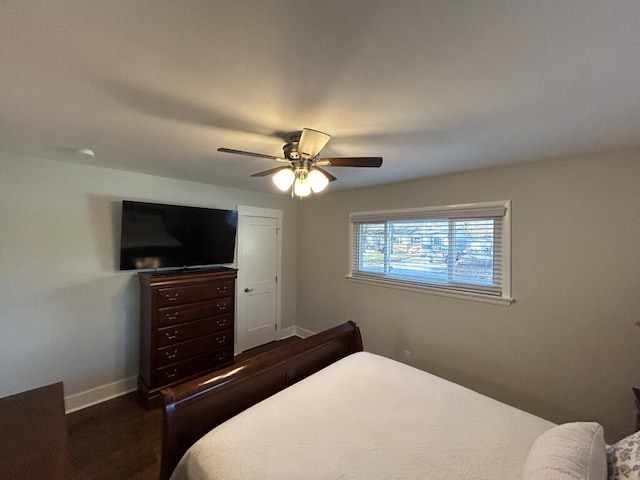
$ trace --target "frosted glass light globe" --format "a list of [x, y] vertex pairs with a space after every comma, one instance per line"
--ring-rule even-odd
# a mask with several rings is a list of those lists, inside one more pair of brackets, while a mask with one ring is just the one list
[[324, 174], [318, 170], [311, 170], [308, 175], [307, 178], [312, 190], [316, 193], [320, 192], [326, 188], [329, 182], [328, 178]]
[[295, 178], [295, 173], [290, 169], [289, 168], [281, 170], [272, 177], [273, 182], [276, 186], [276, 187], [282, 191], [286, 191], [290, 188], [293, 183]]
[[294, 192], [296, 196], [303, 197], [308, 196], [311, 192], [311, 188], [309, 182], [305, 179], [300, 179], [300, 178], [295, 181], [294, 188]]

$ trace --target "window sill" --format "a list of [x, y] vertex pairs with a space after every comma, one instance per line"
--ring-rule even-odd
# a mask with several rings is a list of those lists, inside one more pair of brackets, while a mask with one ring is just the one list
[[349, 274], [345, 278], [351, 282], [378, 286], [408, 291], [464, 300], [503, 306], [509, 306], [516, 301], [513, 298], [458, 291], [448, 290], [426, 286], [412, 285], [399, 281], [356, 276]]

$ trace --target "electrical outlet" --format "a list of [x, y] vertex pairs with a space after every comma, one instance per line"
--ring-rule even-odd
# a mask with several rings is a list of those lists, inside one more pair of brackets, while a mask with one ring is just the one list
[[404, 350], [404, 361], [408, 363], [411, 362], [411, 351], [409, 350]]

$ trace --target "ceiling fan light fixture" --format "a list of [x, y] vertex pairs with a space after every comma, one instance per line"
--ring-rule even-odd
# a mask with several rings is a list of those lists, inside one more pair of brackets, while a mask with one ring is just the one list
[[329, 180], [321, 171], [317, 170], [311, 170], [307, 176], [307, 180], [313, 192], [318, 193], [322, 191], [328, 186]]
[[291, 169], [287, 168], [281, 170], [272, 177], [273, 182], [276, 186], [276, 187], [282, 191], [286, 191], [290, 189], [295, 179], [295, 174]]
[[328, 134], [305, 127], [302, 131], [290, 133], [288, 142], [283, 147], [284, 158], [270, 155], [220, 147], [218, 151], [228, 153], [237, 154], [269, 159], [287, 164], [287, 166], [281, 166], [252, 174], [251, 177], [262, 177], [273, 175], [272, 180], [278, 189], [284, 192], [290, 192], [292, 196], [305, 197], [312, 193], [319, 193], [325, 190], [329, 183], [338, 179], [332, 174], [319, 167], [372, 167], [377, 168], [382, 165], [382, 157], [354, 157], [320, 158], [320, 152], [332, 137]]

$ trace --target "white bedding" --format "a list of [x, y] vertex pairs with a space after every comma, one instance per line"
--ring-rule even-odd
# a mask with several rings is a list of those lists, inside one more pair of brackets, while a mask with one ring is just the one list
[[254, 406], [214, 429], [192, 446], [176, 468], [171, 480], [238, 479], [421, 479], [444, 480], [464, 479], [511, 480], [521, 478], [523, 466], [530, 448], [536, 438], [554, 424], [422, 371], [377, 355], [361, 352], [349, 356]]

